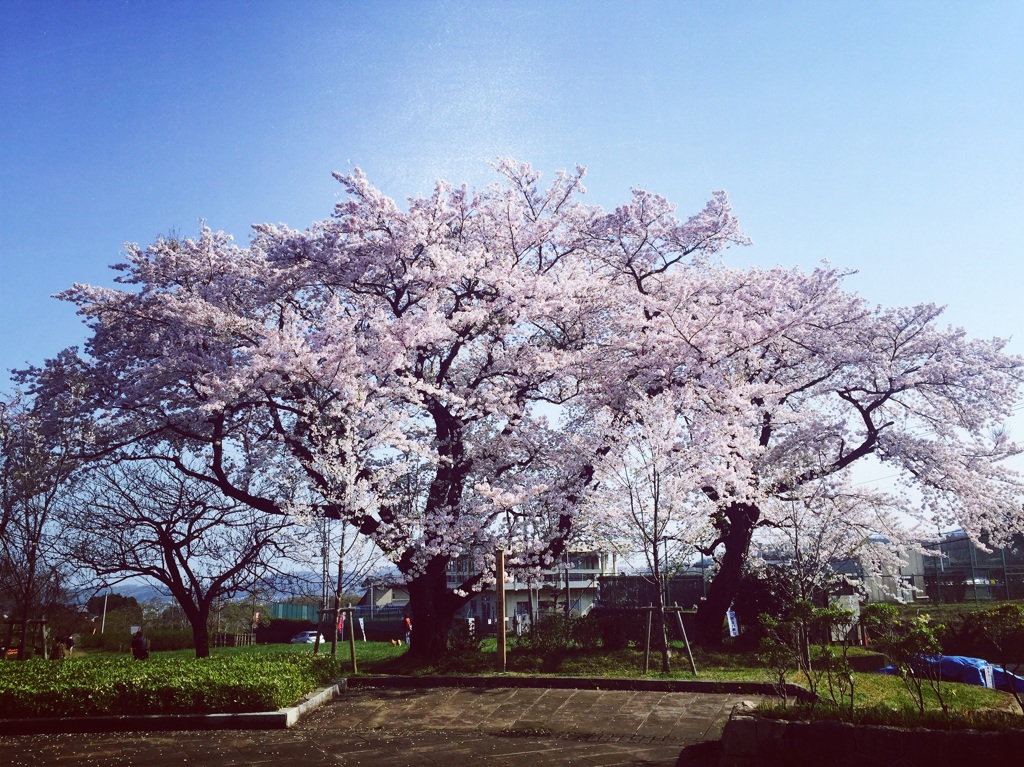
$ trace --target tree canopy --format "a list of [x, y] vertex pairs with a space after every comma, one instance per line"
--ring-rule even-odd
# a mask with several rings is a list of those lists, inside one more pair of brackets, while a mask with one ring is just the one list
[[[333, 217], [300, 231], [277, 225], [257, 225], [247, 248], [204, 227], [195, 238], [163, 238], [144, 248], [129, 244], [116, 289], [76, 285], [62, 296], [78, 306], [91, 331], [83, 354], [71, 349], [25, 377], [37, 392], [53, 397], [73, 389], [91, 423], [88, 452], [106, 453], [129, 446], [262, 511], [286, 514], [305, 506], [346, 521], [375, 542], [407, 577], [417, 629], [411, 652], [423, 660], [439, 656], [455, 610], [491, 579], [495, 546], [510, 548], [518, 567], [543, 567], [560, 554], [605, 465], [630, 442], [620, 438], [654, 397], [674, 428], [658, 447], [674, 452], [672, 484], [691, 513], [706, 516], [723, 562], [702, 613], [703, 634], [712, 642], [734, 593], [754, 528], [769, 521], [769, 502], [824, 483], [847, 484], [849, 467], [872, 455], [921, 488], [920, 512], [975, 532], [1004, 529], [1020, 517], [1019, 479], [998, 462], [1018, 449], [997, 431], [1015, 401], [1022, 362], [1003, 353], [1003, 341], [970, 341], [962, 331], [940, 328], [938, 307], [873, 308], [843, 288], [843, 271], [728, 268], [717, 255], [728, 245], [746, 243], [724, 193], [716, 191], [702, 211], [683, 221], [665, 199], [640, 189], [611, 213], [581, 202], [583, 172], [561, 173], [545, 188], [530, 167], [503, 160], [496, 165], [501, 181], [478, 193], [439, 183], [431, 196], [411, 199], [403, 210], [358, 173], [338, 177], [346, 192]], [[460, 555], [474, 556], [476, 568], [465, 582], [448, 584], [446, 565]]]

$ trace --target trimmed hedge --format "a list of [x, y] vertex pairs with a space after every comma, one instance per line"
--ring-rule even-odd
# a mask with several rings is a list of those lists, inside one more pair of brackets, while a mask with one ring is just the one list
[[201, 659], [153, 659], [143, 662], [125, 658], [52, 662], [39, 660], [0, 663], [0, 718], [146, 714], [231, 713], [275, 710], [291, 705], [312, 690], [330, 683], [342, 675], [343, 661], [338, 657], [282, 654], [263, 656], [217, 656]]
[[[145, 634], [150, 640], [151, 644], [150, 650], [156, 652], [173, 650], [194, 649], [193, 635], [190, 629], [158, 629], [150, 631], [146, 629]], [[88, 649], [105, 649], [112, 652], [130, 653], [130, 647], [131, 635], [111, 632], [106, 634], [87, 634], [82, 636], [80, 640], [80, 647]], [[211, 643], [215, 636], [211, 633]]]

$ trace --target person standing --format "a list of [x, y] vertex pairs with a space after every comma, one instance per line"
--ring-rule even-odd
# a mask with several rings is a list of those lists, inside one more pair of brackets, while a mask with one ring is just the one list
[[140, 628], [131, 639], [131, 649], [134, 658], [138, 660], [144, 660], [149, 658], [150, 639], [144, 636], [143, 632]]

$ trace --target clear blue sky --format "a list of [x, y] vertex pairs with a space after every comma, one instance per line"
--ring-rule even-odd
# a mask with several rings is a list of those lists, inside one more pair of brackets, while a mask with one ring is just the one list
[[783, 0], [736, 2], [193, 2], [0, 0], [0, 370], [39, 362], [85, 337], [73, 310], [49, 297], [76, 281], [109, 284], [124, 241], [148, 242], [170, 231], [193, 233], [201, 219], [245, 242], [252, 222], [273, 221], [301, 227], [329, 215], [341, 189], [330, 175], [360, 165], [373, 182], [398, 199], [430, 190], [436, 177], [478, 185], [493, 180], [486, 162], [501, 154], [526, 160], [548, 173], [579, 163], [588, 167], [589, 201], [614, 207], [637, 185], [659, 191], [690, 215], [714, 189], [725, 188], [755, 246], [726, 254], [733, 263], [812, 267], [822, 260], [861, 271], [849, 284], [874, 303], [948, 303], [948, 320], [978, 336], [1015, 336], [1011, 348], [1022, 353], [1024, 225], [1024, 2], [787, 2]]

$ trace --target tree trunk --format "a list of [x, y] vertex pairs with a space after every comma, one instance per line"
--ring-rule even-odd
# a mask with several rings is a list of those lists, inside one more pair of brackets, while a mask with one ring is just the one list
[[669, 640], [666, 616], [666, 608], [664, 594], [659, 581], [658, 590], [658, 602], [657, 606], [662, 648], [662, 665], [661, 669], [662, 673], [670, 673], [670, 655]]
[[447, 558], [437, 557], [429, 563], [426, 571], [408, 582], [412, 625], [409, 655], [418, 665], [433, 665], [444, 659], [448, 652], [448, 639], [456, 612], [469, 598], [459, 598], [449, 591], [446, 578]]
[[[664, 566], [659, 557], [658, 542], [655, 538], [653, 543], [652, 572], [655, 587], [656, 597], [655, 609], [657, 610], [659, 634], [660, 638], [662, 661], [661, 672], [670, 673], [670, 655], [665, 608], [666, 604], [664, 584], [662, 579]], [[657, 515], [655, 515], [655, 524], [657, 527]]]
[[725, 507], [722, 538], [725, 550], [720, 569], [712, 581], [705, 600], [699, 604], [696, 618], [698, 640], [704, 647], [717, 647], [723, 643], [723, 622], [738, 592], [753, 530], [760, 516], [760, 510], [756, 505], [734, 502]]
[[200, 610], [196, 621], [192, 623], [193, 638], [196, 658], [202, 658], [209, 657], [210, 653], [210, 643], [208, 622], [209, 614], [208, 610], [204, 611]]
[[210, 610], [213, 600], [204, 600], [197, 604], [188, 593], [180, 589], [170, 588], [171, 593], [178, 603], [190, 625], [192, 631], [194, 648], [196, 658], [204, 658], [210, 656], [209, 623]]

